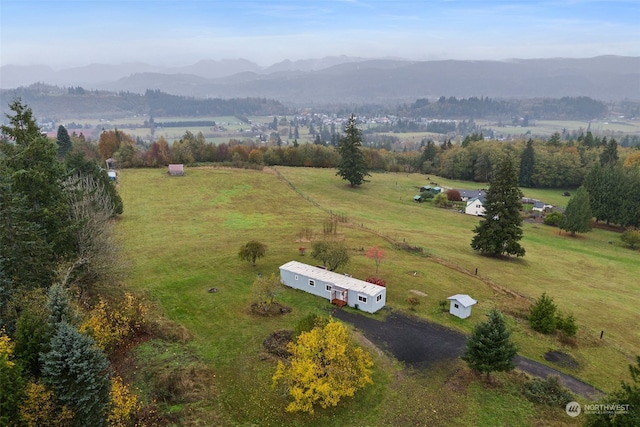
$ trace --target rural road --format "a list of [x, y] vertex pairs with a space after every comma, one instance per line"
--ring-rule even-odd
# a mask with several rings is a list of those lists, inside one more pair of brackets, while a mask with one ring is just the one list
[[[426, 368], [436, 362], [457, 358], [463, 354], [467, 338], [464, 334], [424, 320], [409, 317], [396, 312], [391, 313], [383, 322], [359, 314], [337, 309], [333, 313], [333, 317], [353, 325], [378, 347], [390, 353], [398, 360], [417, 368]], [[587, 398], [596, 399], [603, 395], [601, 391], [588, 384], [536, 361], [517, 355], [514, 360], [517, 368], [531, 375], [544, 378], [550, 375], [558, 375], [563, 385], [575, 393]]]

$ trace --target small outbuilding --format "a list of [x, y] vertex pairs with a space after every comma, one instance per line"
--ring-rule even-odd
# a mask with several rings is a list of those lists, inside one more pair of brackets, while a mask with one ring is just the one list
[[184, 165], [182, 164], [169, 164], [168, 167], [168, 172], [170, 176], [183, 176], [184, 174]]
[[280, 267], [281, 281], [284, 285], [310, 293], [327, 299], [332, 303], [341, 307], [345, 305], [370, 313], [374, 313], [383, 307], [386, 302], [386, 288], [342, 274], [337, 273], [321, 268], [294, 261], [290, 261]]
[[468, 295], [464, 294], [457, 294], [447, 298], [451, 303], [449, 312], [454, 315], [462, 319], [468, 318], [471, 314], [471, 309], [473, 305], [474, 305], [478, 302], [472, 298]]

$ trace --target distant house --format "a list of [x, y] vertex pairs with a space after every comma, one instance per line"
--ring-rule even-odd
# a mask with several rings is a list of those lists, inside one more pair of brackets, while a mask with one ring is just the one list
[[467, 204], [465, 209], [465, 213], [469, 215], [480, 216], [484, 216], [485, 212], [485, 207], [486, 201], [484, 195], [479, 197], [475, 197], [467, 201]]
[[168, 167], [168, 172], [170, 176], [183, 176], [184, 174], [184, 165], [182, 164], [169, 164]]
[[281, 282], [285, 285], [300, 290], [328, 299], [331, 303], [341, 306], [346, 305], [370, 313], [374, 313], [383, 307], [386, 302], [386, 288], [345, 275], [337, 273], [295, 261], [290, 261], [280, 267]]
[[468, 295], [464, 294], [457, 294], [447, 298], [447, 299], [451, 301], [450, 309], [450, 313], [462, 319], [468, 318], [471, 314], [471, 307], [478, 302], [472, 298]]
[[467, 202], [471, 199], [478, 197], [485, 197], [486, 193], [484, 190], [464, 190], [458, 189], [456, 190], [460, 193], [461, 199], [461, 201]]
[[534, 211], [543, 212], [545, 208], [545, 206], [544, 202], [537, 200], [536, 199], [533, 203], [532, 210]]

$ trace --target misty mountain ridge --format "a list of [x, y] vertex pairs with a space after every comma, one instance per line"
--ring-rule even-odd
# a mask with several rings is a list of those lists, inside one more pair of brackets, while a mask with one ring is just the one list
[[602, 56], [591, 58], [510, 59], [504, 61], [472, 60], [413, 61], [401, 59], [370, 59], [341, 56], [295, 61], [285, 60], [266, 68], [247, 60], [205, 60], [185, 67], [155, 67], [147, 64], [93, 65], [57, 71], [45, 66], [26, 67], [4, 66], [0, 70], [2, 88], [23, 86], [36, 82], [66, 86], [82, 86], [86, 89], [95, 89], [144, 93], [149, 89], [157, 89], [167, 93], [200, 98], [230, 98], [257, 97], [273, 99], [294, 105], [319, 105], [323, 104], [368, 103], [390, 104], [414, 101], [418, 98], [458, 97], [527, 98], [575, 96], [586, 96], [606, 101], [640, 100], [640, 57]]
[[0, 89], [6, 89], [29, 85], [38, 82], [61, 86], [92, 85], [107, 82], [111, 82], [140, 73], [185, 74], [212, 79], [224, 77], [244, 72], [265, 73], [271, 73], [281, 71], [316, 71], [346, 62], [352, 62], [365, 61], [365, 58], [359, 58], [343, 56], [332, 56], [327, 58], [301, 60], [295, 61], [285, 60], [267, 67], [262, 67], [252, 61], [241, 59], [202, 60], [190, 65], [182, 66], [159, 66], [142, 63], [100, 64], [92, 64], [55, 70], [51, 67], [46, 65], [7, 65], [0, 67]]

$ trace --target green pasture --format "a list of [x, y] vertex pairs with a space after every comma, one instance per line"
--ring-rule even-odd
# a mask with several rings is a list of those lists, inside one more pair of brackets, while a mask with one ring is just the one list
[[608, 121], [604, 120], [592, 121], [552, 120], [537, 120], [533, 122], [531, 126], [515, 126], [507, 124], [498, 128], [496, 121], [477, 120], [476, 124], [493, 129], [495, 132], [515, 136], [520, 135], [524, 135], [528, 132], [534, 135], [551, 135], [556, 132], [562, 134], [564, 130], [568, 132], [577, 131], [585, 132], [589, 130], [596, 135], [611, 133], [623, 135], [636, 135], [640, 134], [640, 120]]
[[[145, 293], [168, 318], [187, 327], [193, 338], [188, 346], [214, 370], [218, 397], [202, 405], [200, 414], [213, 411], [232, 425], [303, 425], [320, 426], [395, 425], [402, 414], [407, 418], [406, 425], [419, 425], [429, 419], [440, 425], [473, 425], [472, 414], [481, 412], [484, 402], [512, 407], [524, 425], [538, 425], [545, 410], [514, 394], [506, 378], [503, 387], [486, 391], [480, 383], [461, 390], [444, 385], [463, 366], [462, 362], [427, 373], [411, 373], [376, 351], [375, 384], [335, 408], [309, 416], [285, 414], [287, 397], [269, 383], [276, 366], [273, 358], [263, 357], [262, 341], [273, 331], [292, 328], [298, 320], [310, 313], [329, 314], [332, 307], [327, 301], [303, 292], [285, 289], [277, 300], [293, 309], [292, 313], [274, 318], [257, 318], [249, 313], [252, 283], [257, 274], [278, 274], [278, 266], [292, 259], [315, 264], [310, 256], [301, 257], [297, 248], [312, 244], [299, 238], [307, 228], [321, 239], [324, 224], [333, 212], [341, 218], [335, 238], [344, 240], [351, 251], [351, 262], [343, 271], [362, 278], [375, 273], [375, 263], [364, 255], [365, 248], [378, 244], [387, 252], [377, 275], [387, 281], [387, 305], [468, 333], [492, 306], [514, 315], [508, 319], [521, 354], [541, 361], [548, 350], [562, 350], [580, 362], [579, 370], [564, 370], [608, 392], [626, 378], [631, 357], [640, 352], [640, 329], [635, 304], [640, 298], [638, 253], [622, 248], [616, 235], [599, 230], [574, 239], [542, 225], [524, 224], [526, 256], [522, 260], [501, 261], [477, 256], [469, 246], [477, 218], [411, 201], [418, 187], [428, 182], [423, 174], [373, 174], [370, 182], [355, 190], [336, 177], [334, 169], [280, 168], [261, 171], [217, 168], [188, 168], [184, 177], [169, 177], [162, 169], [122, 170], [119, 185], [126, 209], [117, 227], [131, 266], [127, 286]], [[563, 346], [557, 339], [532, 332], [517, 313], [543, 292], [550, 294], [564, 313], [573, 313], [580, 327], [577, 347]], [[479, 301], [470, 319], [460, 320], [440, 311], [438, 302], [455, 293], [468, 293]], [[239, 246], [253, 238], [268, 244], [267, 254], [253, 267], [237, 258]], [[496, 411], [489, 422], [498, 425], [513, 424], [514, 411]], [[422, 257], [395, 249], [392, 242], [402, 242], [425, 248]], [[422, 410], [429, 401], [454, 404], [458, 415], [430, 406], [428, 416]], [[459, 183], [431, 177], [440, 184], [463, 189], [482, 184]], [[421, 302], [412, 312], [405, 299], [414, 295]], [[570, 424], [560, 413], [557, 420]], [[215, 286], [217, 293], [206, 292]]]

